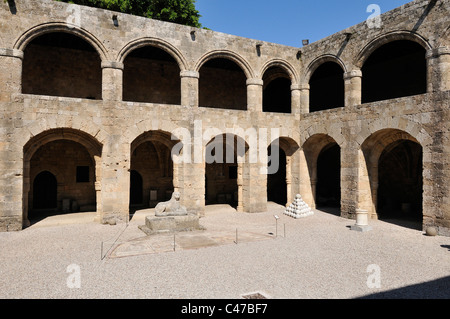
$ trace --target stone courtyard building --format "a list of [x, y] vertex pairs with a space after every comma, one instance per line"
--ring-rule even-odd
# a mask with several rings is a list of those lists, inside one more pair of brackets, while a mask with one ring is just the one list
[[[342, 217], [354, 218], [357, 209], [367, 210], [372, 219], [396, 217], [420, 221], [423, 228], [434, 226], [441, 235], [450, 235], [450, 1], [446, 0], [416, 0], [382, 15], [380, 19], [366, 21], [301, 48], [291, 47], [93, 8], [52, 1], [9, 0], [0, 4], [0, 231], [19, 231], [43, 213], [96, 212], [96, 222], [112, 219], [127, 220], [136, 209], [153, 207], [159, 202], [169, 199], [173, 191], [180, 191], [182, 204], [188, 211], [202, 215], [206, 205], [222, 203], [234, 206], [239, 212], [254, 213], [267, 211], [268, 200], [283, 205], [290, 204], [299, 193], [310, 207], [336, 207]], [[224, 163], [207, 161], [205, 154], [218, 155], [222, 149], [230, 160]], [[270, 160], [279, 160], [280, 166], [275, 174], [264, 174]], [[254, 147], [252, 132], [258, 132], [258, 149]], [[274, 153], [271, 144], [279, 146], [279, 153]]]

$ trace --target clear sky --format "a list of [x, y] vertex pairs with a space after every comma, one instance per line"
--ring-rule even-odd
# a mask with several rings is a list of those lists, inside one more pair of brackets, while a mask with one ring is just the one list
[[202, 26], [212, 30], [238, 36], [297, 47], [301, 47], [302, 39], [309, 39], [311, 43], [321, 39], [366, 20], [375, 12], [366, 10], [371, 3], [379, 6], [381, 13], [391, 10], [411, 1], [409, 0], [274, 0], [196, 0], [196, 7], [202, 16], [200, 20]]

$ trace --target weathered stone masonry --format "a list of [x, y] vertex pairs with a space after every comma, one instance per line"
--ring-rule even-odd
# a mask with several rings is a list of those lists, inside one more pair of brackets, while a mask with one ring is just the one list
[[[15, 231], [27, 226], [35, 209], [42, 205], [61, 211], [64, 199], [74, 201], [80, 209], [95, 209], [99, 223], [110, 218], [126, 220], [130, 211], [130, 191], [133, 201], [147, 205], [150, 200], [163, 201], [172, 189], [180, 192], [183, 204], [191, 212], [203, 214], [206, 196], [209, 202], [233, 202], [238, 211], [253, 213], [267, 210], [267, 187], [274, 193], [282, 184], [281, 204], [291, 203], [298, 192], [311, 207], [338, 204], [342, 216], [353, 219], [356, 209], [366, 209], [374, 219], [392, 210], [414, 211], [419, 214], [424, 227], [435, 226], [441, 235], [450, 235], [450, 135], [449, 131], [450, 105], [450, 0], [429, 1], [417, 0], [382, 15], [380, 28], [370, 26], [364, 22], [304, 47], [296, 48], [102, 10], [46, 0], [40, 1], [14, 0], [0, 5], [0, 231]], [[281, 145], [285, 175], [271, 181], [259, 170], [267, 166], [264, 162], [250, 163], [251, 150], [234, 155], [235, 162], [211, 169], [204, 161], [195, 161], [193, 151], [191, 164], [173, 162], [167, 152], [180, 141], [183, 145], [182, 153], [199, 143], [205, 148], [215, 136], [226, 137], [232, 128], [244, 130], [233, 132], [234, 140], [249, 143], [246, 129], [280, 128], [280, 139], [267, 139], [266, 150], [272, 142]], [[45, 203], [35, 202], [35, 190], [43, 185], [54, 188], [55, 195]], [[181, 128], [189, 129], [192, 140], [171, 140], [171, 134]], [[113, 23], [112, 16], [117, 14], [118, 26]]]

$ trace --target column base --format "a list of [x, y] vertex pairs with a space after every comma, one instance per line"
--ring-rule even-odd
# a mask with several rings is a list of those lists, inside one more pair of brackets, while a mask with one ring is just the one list
[[351, 228], [351, 230], [361, 232], [365, 232], [370, 231], [374, 228], [372, 226], [366, 225], [362, 226], [358, 225], [352, 225]]

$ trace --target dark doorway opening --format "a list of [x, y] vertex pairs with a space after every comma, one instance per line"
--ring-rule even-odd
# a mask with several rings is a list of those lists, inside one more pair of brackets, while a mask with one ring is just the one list
[[341, 193], [340, 182], [340, 148], [338, 144], [334, 143], [324, 148], [319, 155], [317, 162], [317, 175], [316, 198], [316, 205], [321, 208], [326, 207], [339, 208], [340, 206]]
[[56, 178], [53, 174], [48, 171], [43, 171], [36, 176], [33, 183], [33, 209], [39, 209], [52, 210], [56, 210], [57, 206], [57, 182]]
[[419, 144], [408, 140], [400, 140], [393, 143], [385, 149], [379, 159], [378, 174], [378, 179], [379, 183], [377, 201], [377, 212], [380, 219], [400, 219], [406, 221], [419, 222], [419, 226], [423, 219], [422, 208], [422, 191], [423, 187], [422, 168], [422, 163], [423, 159], [422, 148]]
[[[267, 175], [267, 197], [268, 201], [271, 201], [284, 206], [287, 204], [287, 194], [286, 171], [286, 155], [284, 151], [279, 147], [279, 156], [278, 160], [279, 166], [277, 171], [273, 174]], [[268, 155], [271, 156], [271, 146], [268, 149]]]
[[135, 170], [131, 170], [130, 173], [130, 206], [142, 206], [143, 204], [143, 180], [141, 175]]

